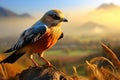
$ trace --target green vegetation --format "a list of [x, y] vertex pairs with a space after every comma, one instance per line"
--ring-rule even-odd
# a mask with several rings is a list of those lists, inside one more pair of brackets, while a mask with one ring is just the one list
[[45, 52], [45, 56], [51, 56], [49, 55], [60, 56], [67, 56], [65, 55], [70, 56], [78, 56], [92, 53], [96, 53], [98, 51], [93, 50], [95, 51], [91, 50], [84, 50], [86, 51], [82, 50], [73, 50], [65, 49], [63, 50], [49, 50]]

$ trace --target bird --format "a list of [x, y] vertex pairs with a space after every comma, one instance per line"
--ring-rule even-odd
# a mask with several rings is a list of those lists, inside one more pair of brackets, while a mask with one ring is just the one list
[[33, 54], [38, 54], [41, 59], [49, 66], [53, 66], [48, 60], [44, 58], [44, 51], [45, 51], [50, 48], [54, 46], [58, 40], [60, 40], [64, 36], [63, 32], [61, 28], [63, 22], [68, 22], [67, 18], [64, 15], [60, 10], [56, 9], [52, 9], [52, 10], [47, 11], [38, 21], [29, 28], [24, 31], [23, 32], [18, 39], [14, 45], [14, 46], [4, 52], [4, 53], [8, 53], [12, 52], [12, 54], [6, 58], [1, 61], [0, 62], [1, 63], [11, 63], [11, 64], [15, 62], [21, 57], [25, 54], [27, 54], [27, 57], [31, 60], [34, 65], [35, 66], [39, 66], [37, 62], [33, 59]]

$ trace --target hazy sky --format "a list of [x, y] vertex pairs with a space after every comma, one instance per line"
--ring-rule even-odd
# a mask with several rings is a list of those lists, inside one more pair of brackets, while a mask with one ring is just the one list
[[119, 5], [120, 5], [120, 0], [0, 0], [0, 6], [5, 7], [16, 12], [17, 13], [21, 14], [22, 13], [27, 12], [34, 16], [41, 14], [47, 11], [48, 10], [57, 8], [55, 9], [59, 9], [65, 12], [69, 11], [73, 10], [72, 11], [76, 10], [77, 11], [83, 11], [87, 10], [92, 9], [103, 3], [111, 3], [111, 2], [116, 4]]
[[[74, 27], [78, 27], [85, 22], [89, 21], [93, 21], [98, 23], [103, 24], [106, 26], [113, 28], [119, 28], [120, 22], [120, 16], [118, 13], [116, 16], [117, 11], [109, 14], [108, 16], [108, 13], [110, 13], [106, 11], [102, 12], [102, 14], [98, 12], [94, 12], [95, 14], [94, 16], [93, 13], [86, 16], [86, 13], [93, 10], [99, 6], [104, 3], [112, 3], [120, 6], [120, 0], [0, 0], [0, 6], [4, 7], [17, 13], [20, 14], [27, 12], [28, 13], [37, 18], [34, 20], [8, 20], [10, 21], [4, 20], [6, 21], [1, 20], [0, 27], [0, 34], [4, 33], [2, 32], [7, 32], [3, 35], [0, 35], [0, 37], [5, 35], [7, 36], [15, 34], [19, 34], [24, 30], [35, 23], [45, 12], [51, 9], [58, 9], [62, 10], [66, 17], [69, 21], [69, 23], [65, 23], [62, 25], [66, 27], [63, 27], [64, 32], [68, 33], [68, 34], [72, 31], [73, 33], [73, 29], [78, 30], [78, 29]], [[99, 14], [101, 14], [101, 18], [100, 16]], [[69, 31], [68, 29], [69, 26]], [[13, 29], [14, 27], [14, 31]], [[76, 32], [75, 30], [74, 32]]]

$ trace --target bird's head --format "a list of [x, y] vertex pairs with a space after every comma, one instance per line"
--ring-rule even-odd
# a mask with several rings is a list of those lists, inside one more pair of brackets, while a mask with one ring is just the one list
[[59, 10], [51, 10], [45, 13], [45, 14], [41, 19], [41, 21], [47, 25], [48, 26], [55, 26], [62, 22], [68, 22], [68, 21], [65, 17], [63, 13]]

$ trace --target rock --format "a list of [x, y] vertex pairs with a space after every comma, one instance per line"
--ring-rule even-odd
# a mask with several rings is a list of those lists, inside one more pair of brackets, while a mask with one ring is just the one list
[[21, 74], [19, 76], [19, 80], [72, 80], [67, 76], [63, 73], [64, 72], [59, 71], [56, 69], [52, 67], [44, 66], [40, 66], [42, 67], [31, 67], [21, 72]]

